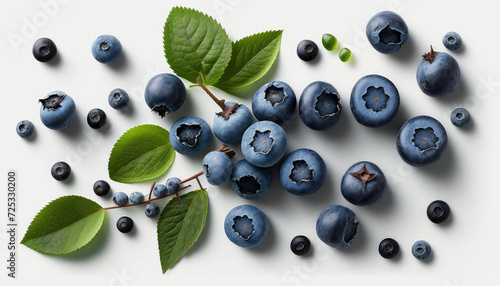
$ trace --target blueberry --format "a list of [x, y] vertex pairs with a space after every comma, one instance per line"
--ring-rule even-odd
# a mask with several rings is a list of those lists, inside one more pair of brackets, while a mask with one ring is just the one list
[[166, 196], [167, 194], [167, 189], [165, 185], [161, 184], [155, 184], [152, 191], [153, 191], [153, 193], [157, 198]]
[[233, 208], [227, 215], [224, 222], [224, 229], [227, 236], [231, 242], [241, 247], [248, 248], [254, 247], [261, 243], [265, 238], [269, 230], [269, 222], [265, 214], [258, 208], [251, 205], [245, 204]]
[[145, 208], [145, 215], [150, 218], [153, 218], [159, 215], [160, 211], [160, 209], [158, 205], [153, 203], [148, 203]]
[[420, 260], [424, 260], [428, 258], [431, 254], [431, 247], [427, 242], [423, 240], [418, 240], [420, 241], [415, 242], [412, 247], [412, 253], [414, 256], [416, 258]]
[[40, 113], [40, 118], [43, 124], [47, 127], [54, 130], [61, 130], [67, 128], [71, 123], [75, 115], [76, 110], [75, 103], [72, 98], [63, 92], [59, 91], [53, 91], [44, 98], [39, 100], [41, 104]]
[[130, 195], [130, 202], [133, 204], [139, 204], [143, 202], [144, 202], [144, 194], [140, 192], [132, 192]]
[[408, 120], [400, 129], [397, 138], [397, 149], [402, 159], [407, 163], [413, 166], [418, 167], [430, 165], [438, 161], [444, 154], [447, 148], [448, 140], [446, 131], [441, 123], [435, 119], [429, 116], [417, 116]]
[[16, 131], [19, 136], [23, 138], [29, 138], [33, 133], [35, 129], [35, 128], [32, 122], [28, 120], [21, 120], [16, 126]]
[[336, 89], [330, 84], [319, 80], [308, 85], [303, 91], [299, 103], [299, 116], [305, 125], [314, 130], [320, 131], [329, 129], [339, 121], [342, 109], [340, 98]]
[[70, 176], [71, 172], [71, 167], [65, 162], [58, 162], [54, 164], [51, 169], [51, 174], [53, 178], [59, 181], [61, 181], [65, 180]]
[[423, 55], [423, 59], [417, 69], [416, 78], [419, 86], [424, 94], [434, 97], [439, 97], [444, 96], [454, 91], [458, 84], [461, 74], [459, 64], [454, 58], [454, 57], [444, 52], [435, 52], [431, 45], [431, 51]]
[[430, 220], [435, 223], [441, 223], [445, 222], [448, 218], [451, 212], [449, 205], [445, 202], [440, 200], [435, 200], [437, 201], [434, 201], [428, 206], [427, 211], [427, 215]]
[[231, 181], [231, 185], [236, 194], [243, 198], [248, 199], [253, 199], [258, 198], [262, 196], [268, 192], [271, 186], [273, 181], [273, 177], [272, 172], [269, 168], [263, 168], [257, 167], [251, 164], [246, 160], [243, 159], [234, 165], [233, 170], [230, 181]]
[[385, 54], [390, 54], [398, 51], [407, 41], [409, 37], [408, 29], [406, 24], [402, 17], [391, 11], [381, 11], [372, 17], [367, 24], [366, 29], [366, 35], [371, 45], [379, 52]]
[[180, 179], [176, 177], [172, 177], [167, 180], [165, 185], [167, 190], [167, 194], [172, 194], [178, 191], [179, 190], [180, 186], [178, 183], [182, 181]]
[[314, 60], [317, 56], [319, 51], [318, 47], [315, 42], [314, 42], [310, 40], [303, 40], [298, 44], [297, 49], [297, 54], [300, 59], [304, 61], [310, 61]]
[[115, 61], [120, 57], [122, 50], [122, 46], [119, 40], [115, 37], [111, 35], [102, 35], [97, 37], [92, 44], [91, 50], [94, 58], [101, 63], [106, 64], [111, 63]]
[[391, 259], [395, 257], [399, 254], [400, 248], [398, 242], [391, 238], [387, 238], [383, 240], [382, 240], [379, 245], [379, 253], [382, 257], [387, 259]]
[[114, 89], [109, 93], [108, 100], [109, 105], [113, 108], [119, 110], [123, 109], [128, 105], [130, 100], [129, 97], [128, 93], [122, 89], [118, 88]]
[[110, 189], [110, 185], [105, 181], [103, 180], [99, 180], [95, 182], [93, 186], [94, 193], [98, 196], [105, 196], [109, 193]]
[[95, 109], [90, 110], [87, 115], [87, 122], [90, 127], [94, 129], [98, 129], [104, 126], [106, 122], [106, 115], [104, 111], [98, 108], [93, 108]]
[[53, 59], [57, 54], [57, 48], [55, 44], [51, 39], [47, 38], [39, 38], [34, 44], [32, 49], [33, 55], [38, 62], [47, 62]]
[[206, 149], [211, 144], [212, 133], [210, 127], [203, 119], [192, 116], [184, 116], [175, 121], [171, 127], [169, 137], [171, 146], [179, 153], [188, 156], [197, 154]]
[[212, 185], [221, 185], [226, 184], [229, 180], [231, 176], [232, 170], [232, 164], [230, 158], [225, 153], [217, 151], [212, 151], [205, 156], [203, 160], [203, 171], [205, 175], [208, 182]]
[[255, 117], [260, 121], [269, 120], [281, 125], [289, 121], [295, 112], [297, 103], [295, 94], [291, 87], [287, 83], [280, 81], [273, 81], [263, 85], [262, 87], [257, 90], [252, 99], [252, 111]]
[[353, 114], [357, 121], [361, 124], [368, 127], [380, 127], [390, 122], [396, 115], [398, 113], [400, 102], [399, 92], [393, 83], [388, 79], [379, 75], [368, 75], [363, 77], [355, 84], [351, 93], [350, 102], [350, 106]]
[[332, 205], [323, 211], [319, 216], [316, 223], [316, 231], [318, 236], [323, 242], [332, 247], [341, 248], [349, 246], [352, 240], [357, 232], [358, 222], [355, 222], [355, 213], [348, 208], [341, 205]]
[[462, 39], [460, 35], [458, 33], [454, 32], [449, 32], [445, 34], [442, 40], [443, 45], [448, 49], [453, 51], [458, 49], [461, 47], [462, 43]]
[[452, 124], [458, 127], [464, 127], [468, 125], [470, 121], [470, 113], [464, 108], [456, 108], [452, 113], [450, 117]]
[[293, 253], [300, 256], [307, 254], [309, 252], [311, 245], [310, 241], [306, 236], [300, 235], [295, 237], [294, 237], [291, 242], [290, 247]]
[[279, 177], [282, 186], [291, 194], [301, 196], [310, 195], [316, 192], [323, 185], [327, 173], [327, 169], [323, 160], [319, 154], [312, 150], [303, 148], [304, 149], [299, 149], [292, 152], [285, 157], [280, 168]]
[[260, 121], [253, 124], [247, 129], [243, 135], [241, 143], [241, 150], [244, 157], [249, 163], [258, 167], [269, 167], [277, 163], [283, 156], [286, 150], [287, 142], [287, 136], [284, 130], [276, 123], [269, 121]]
[[119, 206], [123, 206], [123, 205], [127, 204], [127, 203], [129, 199], [127, 195], [123, 192], [118, 192], [114, 194], [112, 198], [113, 203]]
[[119, 218], [116, 225], [118, 230], [123, 233], [127, 233], [131, 231], [132, 230], [134, 226], [134, 222], [130, 217], [124, 216], [120, 218]]
[[225, 143], [235, 143], [240, 141], [245, 131], [253, 122], [252, 114], [248, 108], [244, 105], [233, 102], [225, 102], [225, 105], [230, 108], [234, 107], [229, 115], [225, 116], [223, 112], [215, 114], [213, 124], [213, 131], [215, 136], [221, 141]]
[[186, 89], [182, 81], [175, 75], [167, 73], [163, 73], [157, 75], [150, 79], [146, 86], [144, 97], [147, 104], [151, 109], [151, 111], [157, 112], [162, 118], [167, 114], [177, 111], [183, 104], [186, 98]]
[[346, 200], [355, 205], [360, 206], [371, 205], [381, 200], [385, 195], [387, 188], [387, 182], [383, 173], [378, 166], [370, 162], [362, 161], [351, 166], [344, 174], [341, 183], [341, 190], [342, 194]]

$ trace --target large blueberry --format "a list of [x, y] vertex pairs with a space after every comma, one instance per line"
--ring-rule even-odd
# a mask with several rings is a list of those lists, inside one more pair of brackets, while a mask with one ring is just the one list
[[444, 96], [454, 91], [458, 84], [461, 74], [459, 65], [452, 55], [442, 52], [435, 52], [431, 45], [431, 51], [423, 55], [423, 59], [417, 68], [416, 79], [421, 91], [430, 96], [437, 97]]
[[208, 182], [213, 185], [222, 185], [228, 182], [231, 176], [232, 170], [232, 164], [230, 158], [225, 153], [217, 151], [213, 151], [204, 156], [203, 163], [203, 171], [205, 175]]
[[192, 116], [184, 116], [174, 122], [170, 130], [169, 138], [171, 146], [178, 152], [181, 154], [189, 156], [197, 154], [206, 149], [210, 145], [212, 134], [210, 127], [203, 119]]
[[388, 79], [379, 75], [368, 75], [363, 77], [355, 84], [351, 93], [350, 105], [353, 115], [360, 124], [370, 127], [380, 127], [390, 122], [396, 115], [399, 109], [400, 101], [399, 92], [393, 83]]
[[227, 236], [231, 242], [241, 247], [247, 248], [251, 248], [256, 246], [262, 242], [266, 236], [269, 230], [269, 222], [265, 214], [258, 208], [251, 205], [245, 204], [233, 208], [227, 215], [224, 222], [224, 229]]
[[297, 103], [295, 94], [291, 87], [287, 83], [280, 81], [273, 81], [263, 85], [262, 87], [257, 90], [252, 99], [252, 112], [259, 121], [267, 120], [272, 121], [280, 125], [285, 123], [292, 117], [296, 110]]
[[233, 102], [225, 102], [225, 105], [230, 108], [237, 106], [237, 107], [233, 109], [229, 115], [225, 116], [224, 112], [215, 114], [213, 124], [213, 131], [215, 136], [221, 141], [225, 143], [235, 143], [240, 141], [245, 131], [253, 122], [252, 114], [248, 108], [244, 105]]
[[248, 199], [253, 199], [258, 198], [262, 196], [268, 192], [271, 186], [273, 181], [273, 177], [272, 172], [269, 168], [263, 168], [257, 167], [251, 164], [247, 161], [243, 159], [238, 162], [234, 165], [233, 170], [230, 181], [232, 187], [236, 194], [243, 198]]
[[91, 50], [93, 55], [95, 59], [101, 63], [107, 64], [111, 63], [115, 61], [120, 57], [122, 50], [122, 46], [119, 40], [115, 36], [109, 35], [101, 35], [95, 39], [92, 45]]
[[409, 35], [407, 25], [401, 16], [391, 11], [381, 11], [372, 17], [367, 24], [366, 29], [366, 35], [371, 45], [379, 52], [385, 54], [390, 54], [396, 52], [407, 42]]
[[341, 183], [341, 192], [345, 199], [351, 203], [358, 206], [363, 206], [373, 204], [381, 200], [385, 195], [387, 187], [387, 182], [383, 173], [378, 166], [370, 162], [362, 161], [351, 166], [344, 174]]
[[152, 111], [157, 112], [162, 117], [169, 113], [177, 111], [183, 104], [186, 98], [186, 88], [180, 79], [176, 75], [165, 73], [157, 75], [150, 79], [146, 87], [144, 95], [146, 103], [150, 107]]
[[289, 193], [300, 196], [309, 195], [314, 193], [323, 185], [327, 173], [327, 169], [323, 160], [319, 154], [312, 150], [303, 148], [304, 149], [299, 149], [292, 152], [285, 157], [280, 168], [279, 177], [281, 184]]
[[402, 159], [409, 164], [417, 167], [430, 165], [438, 161], [444, 154], [447, 148], [448, 140], [446, 131], [441, 123], [435, 119], [429, 116], [417, 116], [408, 120], [400, 129], [397, 138], [397, 149]]
[[53, 91], [48, 94], [45, 98], [39, 100], [41, 103], [40, 114], [40, 118], [43, 124], [47, 127], [54, 130], [61, 130], [67, 128], [71, 123], [75, 115], [76, 110], [75, 103], [71, 97], [61, 91]]
[[260, 121], [253, 124], [247, 129], [243, 135], [241, 143], [241, 150], [244, 157], [249, 163], [259, 167], [269, 167], [277, 163], [283, 156], [286, 150], [287, 142], [287, 136], [284, 130], [276, 123], [269, 121]]
[[329, 129], [339, 121], [342, 109], [340, 98], [336, 89], [331, 84], [321, 81], [317, 81], [310, 84], [303, 90], [299, 103], [299, 116], [305, 125], [314, 130], [320, 131]]
[[316, 223], [316, 231], [318, 236], [323, 242], [332, 247], [341, 248], [349, 246], [357, 231], [358, 222], [355, 222], [355, 213], [345, 206], [339, 205], [332, 205], [323, 211], [319, 216]]

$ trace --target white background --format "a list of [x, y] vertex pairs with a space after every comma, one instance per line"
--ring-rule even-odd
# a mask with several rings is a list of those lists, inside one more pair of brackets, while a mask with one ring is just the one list
[[[269, 194], [255, 201], [247, 201], [235, 195], [230, 186], [212, 187], [202, 178], [209, 194], [209, 214], [206, 226], [198, 242], [171, 270], [162, 275], [156, 242], [156, 219], [146, 218], [142, 206], [109, 211], [103, 228], [94, 241], [82, 250], [66, 256], [47, 256], [19, 244], [17, 280], [6, 279], [6, 270], [2, 265], [0, 275], [7, 285], [90, 285], [184, 285], [320, 285], [332, 284], [367, 285], [498, 285], [499, 230], [498, 147], [498, 99], [500, 84], [498, 52], [500, 23], [494, 1], [313, 1], [252, 1], [230, 0], [188, 1], [57, 1], [53, 0], [27, 1], [3, 0], [0, 14], [1, 85], [1, 162], [4, 181], [8, 169], [18, 170], [18, 242], [22, 239], [29, 224], [38, 211], [51, 200], [69, 194], [85, 196], [104, 206], [112, 206], [110, 197], [103, 198], [93, 195], [92, 186], [97, 179], [108, 179], [114, 192], [148, 191], [151, 181], [137, 184], [123, 184], [111, 181], [107, 174], [107, 159], [114, 143], [124, 131], [139, 124], [152, 123], [168, 129], [179, 116], [197, 115], [211, 124], [218, 107], [198, 88], [188, 88], [188, 100], [179, 111], [162, 119], [148, 109], [143, 98], [144, 86], [153, 75], [171, 71], [163, 55], [162, 37], [164, 21], [173, 6], [180, 5], [201, 10], [219, 21], [233, 40], [271, 29], [284, 29], [279, 58], [265, 78], [238, 93], [250, 96], [266, 81], [282, 80], [290, 84], [299, 98], [304, 87], [313, 81], [322, 80], [332, 83], [342, 96], [343, 112], [339, 125], [323, 133], [310, 130], [296, 117], [285, 128], [289, 139], [288, 152], [301, 147], [313, 148], [325, 159], [328, 169], [327, 181], [317, 193], [308, 197], [294, 197], [282, 189], [276, 177]], [[407, 119], [422, 114], [433, 116], [443, 123], [449, 135], [449, 149], [438, 164], [423, 168], [410, 167], [401, 160], [395, 148], [396, 132]], [[373, 73], [381, 74], [394, 82], [401, 94], [401, 108], [395, 120], [383, 128], [373, 129], [357, 124], [349, 108], [350, 90], [360, 77]], [[414, 78], [422, 54], [432, 45], [438, 51], [445, 51], [440, 38], [452, 29], [460, 34], [464, 42], [462, 49], [451, 53], [460, 64], [462, 76], [458, 89], [446, 98], [430, 98], [420, 91]], [[369, 207], [357, 207], [347, 203], [340, 193], [340, 179], [347, 168], [359, 160], [369, 160], [379, 165], [389, 180], [388, 194], [380, 203]], [[242, 249], [232, 244], [223, 233], [223, 218], [232, 207], [244, 203], [255, 204], [267, 214], [271, 225], [269, 236], [255, 249]], [[360, 222], [359, 232], [349, 248], [340, 250], [327, 247], [316, 237], [315, 224], [319, 212], [333, 204], [344, 204], [355, 212]], [[384, 55], [376, 52], [368, 43], [364, 34], [365, 25], [372, 15], [381, 10], [394, 10], [406, 20], [411, 37], [398, 54]], [[74, 98], [77, 108], [76, 118], [69, 129], [61, 132], [47, 129], [40, 121], [38, 100], [52, 90], [63, 90]], [[101, 34], [114, 34], [123, 44], [123, 54], [118, 63], [108, 66], [94, 60], [90, 51], [91, 42]], [[201, 170], [202, 155], [189, 158], [178, 154], [171, 170], [157, 180], [162, 183], [170, 176], [185, 178]], [[53, 63], [39, 63], [32, 57], [31, 46], [39, 37], [50, 37], [56, 44], [60, 53]], [[450, 221], [441, 226], [431, 223], [426, 216], [426, 206], [435, 199], [447, 200], [453, 212]], [[314, 63], [301, 62], [296, 55], [296, 43], [305, 38], [313, 40], [320, 46], [320, 58]], [[351, 61], [343, 64], [338, 58], [338, 50], [330, 53], [321, 46], [322, 33], [335, 34], [341, 47], [349, 47], [353, 53]], [[122, 112], [114, 110], [107, 103], [108, 92], [117, 87], [125, 89], [131, 96], [131, 107]], [[289, 248], [290, 240], [297, 234], [307, 235], [312, 241], [312, 253], [304, 258], [293, 255]], [[377, 252], [379, 241], [392, 236], [401, 246], [400, 256], [393, 260], [382, 259]], [[108, 125], [102, 130], [92, 130], [86, 123], [86, 112], [98, 106], [108, 114]], [[470, 127], [458, 130], [449, 120], [450, 112], [458, 106], [468, 108], [473, 118]], [[51, 177], [50, 168], [57, 160], [70, 162], [73, 172], [68, 182], [58, 182]], [[422, 238], [431, 244], [433, 253], [429, 261], [418, 261], [411, 254], [411, 245]], [[22, 119], [32, 120], [36, 128], [34, 139], [25, 140], [15, 134], [15, 125]], [[132, 216], [137, 226], [132, 233], [122, 234], [115, 229], [115, 222], [122, 215]], [[1, 261], [7, 258], [7, 236], [3, 230], [0, 235]], [[237, 100], [250, 106], [250, 102], [212, 88], [217, 95], [228, 100]], [[0, 193], [1, 221], [5, 224], [6, 191]], [[210, 150], [219, 146], [215, 137]]]

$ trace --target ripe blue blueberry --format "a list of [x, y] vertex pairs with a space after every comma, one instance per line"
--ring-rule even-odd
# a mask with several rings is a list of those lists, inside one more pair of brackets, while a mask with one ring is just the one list
[[468, 125], [470, 121], [470, 113], [464, 108], [457, 108], [452, 112], [450, 117], [452, 124], [458, 127], [464, 127]]
[[381, 11], [372, 17], [367, 24], [366, 29], [366, 35], [371, 45], [379, 52], [385, 54], [390, 54], [396, 52], [407, 42], [409, 35], [407, 25], [401, 16], [391, 11]]
[[119, 205], [117, 206], [121, 206], [126, 205], [129, 199], [127, 195], [123, 192], [118, 192], [114, 194], [113, 195], [112, 200], [114, 204]]
[[179, 153], [188, 156], [194, 155], [206, 149], [210, 144], [212, 137], [212, 133], [209, 125], [203, 119], [192, 116], [184, 116], [175, 121], [171, 127], [169, 137], [171, 146]]
[[103, 180], [99, 180], [95, 182], [93, 186], [94, 193], [98, 196], [105, 196], [109, 193], [110, 189], [110, 185], [105, 181]]
[[243, 159], [234, 165], [233, 170], [230, 181], [231, 181], [231, 185], [236, 194], [243, 198], [248, 199], [253, 199], [258, 198], [262, 196], [268, 192], [271, 186], [273, 181], [273, 177], [272, 172], [269, 168], [263, 168], [257, 167], [251, 164], [246, 160]]
[[172, 74], [165, 73], [159, 74], [150, 79], [146, 87], [144, 95], [146, 103], [152, 109], [150, 110], [156, 112], [163, 118], [167, 114], [177, 111], [183, 104], [186, 98], [186, 89], [182, 81], [176, 76]]
[[277, 163], [283, 156], [286, 150], [287, 142], [287, 136], [284, 130], [276, 123], [269, 121], [260, 121], [253, 124], [247, 129], [243, 135], [241, 143], [241, 150], [244, 157], [250, 164], [260, 167], [269, 167]]
[[226, 110], [215, 114], [213, 124], [213, 131], [215, 136], [221, 141], [225, 143], [235, 143], [240, 141], [246, 129], [253, 123], [253, 119], [250, 110], [246, 106], [242, 104], [238, 104], [234, 102], [225, 102]]
[[427, 242], [423, 240], [419, 240], [414, 243], [412, 247], [412, 253], [414, 256], [416, 258], [420, 260], [424, 260], [428, 258], [431, 254], [431, 247]]
[[116, 225], [118, 230], [123, 233], [127, 233], [131, 231], [132, 230], [134, 226], [134, 222], [130, 217], [124, 216], [120, 218], [119, 218]]
[[312, 150], [303, 148], [304, 149], [299, 149], [292, 152], [285, 157], [280, 168], [279, 177], [282, 186], [291, 194], [301, 196], [310, 195], [316, 192], [323, 185], [327, 173], [327, 169], [323, 160], [319, 154]]
[[159, 215], [160, 211], [160, 209], [158, 205], [154, 203], [148, 203], [145, 208], [145, 215], [150, 218], [153, 218]]
[[295, 94], [291, 87], [287, 83], [280, 81], [273, 81], [263, 85], [262, 87], [257, 90], [252, 99], [252, 112], [259, 121], [269, 120], [281, 125], [287, 122], [295, 114], [297, 102]]
[[348, 208], [341, 205], [332, 205], [323, 211], [319, 216], [316, 223], [316, 231], [318, 236], [323, 242], [332, 247], [341, 248], [349, 246], [356, 233], [359, 222], [355, 222], [355, 213]]
[[167, 189], [165, 185], [161, 184], [155, 184], [153, 188], [153, 193], [155, 196], [156, 197], [163, 197], [167, 195]]
[[454, 91], [458, 84], [461, 74], [459, 65], [452, 55], [442, 52], [435, 52], [431, 45], [431, 51], [423, 55], [423, 59], [417, 68], [416, 79], [421, 90], [426, 94], [433, 97], [439, 97], [444, 96]]
[[69, 177], [71, 173], [71, 169], [69, 165], [65, 162], [58, 162], [54, 164], [51, 169], [51, 174], [53, 178], [59, 181], [61, 181], [65, 180]]
[[383, 240], [382, 240], [379, 245], [379, 253], [382, 257], [387, 259], [391, 259], [395, 257], [399, 254], [400, 248], [398, 242], [391, 238], [387, 238]]
[[427, 215], [430, 220], [435, 223], [441, 223], [445, 222], [448, 218], [451, 212], [449, 205], [445, 202], [441, 200], [438, 200], [434, 201], [428, 206], [427, 211]]
[[40, 113], [40, 118], [43, 124], [47, 127], [54, 130], [61, 130], [67, 128], [71, 123], [75, 115], [76, 110], [75, 103], [71, 97], [61, 91], [53, 91], [44, 98], [39, 100], [41, 104]]
[[129, 97], [128, 93], [124, 90], [119, 88], [115, 88], [117, 89], [114, 89], [109, 93], [108, 100], [109, 105], [113, 108], [119, 110], [123, 109], [128, 105], [130, 100]]
[[430, 165], [438, 161], [444, 154], [447, 148], [448, 140], [446, 131], [441, 123], [435, 119], [429, 116], [417, 116], [408, 120], [400, 129], [397, 138], [397, 149], [402, 159], [407, 163], [413, 166], [418, 167]]
[[360, 206], [371, 205], [381, 200], [385, 195], [387, 187], [387, 182], [383, 173], [378, 166], [370, 162], [362, 161], [351, 166], [344, 174], [341, 183], [341, 190], [342, 194], [346, 200], [355, 205]]
[[368, 75], [361, 78], [355, 85], [351, 93], [350, 106], [354, 116], [359, 123], [368, 127], [380, 127], [390, 122], [396, 115], [399, 109], [400, 101], [399, 92], [393, 83], [388, 79], [379, 75]]
[[205, 156], [203, 160], [203, 171], [205, 175], [208, 182], [212, 185], [222, 185], [228, 182], [231, 176], [232, 170], [232, 164], [230, 158], [225, 153], [217, 151], [212, 151]]
[[144, 194], [140, 192], [132, 192], [130, 195], [130, 202], [133, 204], [139, 204], [143, 202], [144, 200]]
[[224, 229], [227, 236], [231, 242], [241, 247], [248, 248], [254, 247], [261, 243], [265, 238], [269, 230], [269, 222], [265, 214], [258, 208], [251, 205], [245, 204], [233, 208], [227, 215], [224, 222]]
[[101, 63], [106, 64], [111, 63], [115, 61], [120, 57], [122, 50], [122, 46], [119, 40], [115, 37], [111, 35], [102, 35], [97, 37], [92, 44], [91, 49], [94, 58]]
[[309, 252], [311, 245], [310, 241], [306, 236], [300, 235], [298, 236], [297, 236], [292, 239], [290, 247], [293, 253], [300, 256], [307, 254]]
[[57, 48], [55, 44], [51, 39], [47, 38], [39, 38], [34, 44], [32, 49], [33, 55], [35, 59], [41, 62], [47, 62], [53, 59], [57, 54]]
[[95, 109], [90, 110], [87, 115], [87, 122], [90, 127], [94, 129], [98, 129], [105, 125], [106, 121], [106, 115], [104, 111], [98, 108], [93, 108]]
[[462, 43], [462, 39], [460, 35], [458, 33], [454, 32], [447, 32], [443, 37], [442, 41], [444, 46], [448, 49], [453, 51], [458, 49], [461, 47]]
[[23, 138], [29, 138], [33, 133], [35, 129], [35, 128], [32, 122], [28, 120], [21, 120], [16, 126], [16, 131], [19, 136]]
[[299, 116], [305, 125], [314, 130], [320, 131], [329, 129], [339, 121], [342, 109], [340, 98], [338, 92], [331, 84], [321, 81], [317, 81], [308, 85], [303, 91], [299, 101]]
[[297, 49], [297, 54], [300, 59], [304, 61], [310, 61], [314, 60], [317, 56], [319, 52], [319, 49], [315, 42], [314, 42], [310, 40], [303, 40], [298, 44]]
[[178, 178], [176, 177], [172, 177], [167, 180], [165, 185], [167, 190], [167, 194], [172, 194], [178, 191], [180, 187], [180, 186], [178, 183], [182, 181]]

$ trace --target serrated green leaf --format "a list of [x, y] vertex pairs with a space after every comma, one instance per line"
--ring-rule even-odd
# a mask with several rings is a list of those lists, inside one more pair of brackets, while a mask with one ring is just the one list
[[125, 132], [118, 140], [115, 144], [111, 152], [108, 164], [109, 177], [115, 181], [125, 183], [138, 182], [157, 178], [167, 171], [174, 161], [175, 153], [169, 142], [169, 132], [161, 127], [147, 124], [134, 127]]
[[171, 199], [164, 209], [158, 221], [157, 228], [158, 241], [161, 265], [164, 273], [182, 257], [193, 245], [199, 237], [204, 227], [208, 211], [208, 199], [206, 191], [203, 189], [190, 192], [181, 196], [182, 203], [180, 205], [176, 199]]
[[225, 31], [218, 22], [211, 17], [193, 9], [178, 7], [174, 7], [171, 11], [166, 21], [164, 28], [164, 50], [167, 61], [172, 69], [177, 75], [195, 83], [198, 76], [205, 85], [212, 85], [216, 83], [222, 75], [231, 57], [231, 42]]
[[31, 223], [21, 243], [34, 250], [41, 253], [58, 255], [70, 253], [88, 244], [95, 236], [102, 226], [106, 211], [99, 205], [91, 200], [78, 196], [66, 196], [57, 199], [51, 202], [42, 209], [35, 217]]
[[250, 84], [254, 82], [263, 76], [269, 70], [276, 58], [280, 49], [280, 45], [282, 36], [282, 30], [276, 31], [269, 31], [246, 37], [233, 44], [232, 53], [232, 57], [223, 75], [215, 86], [224, 90], [228, 90], [240, 88]]

